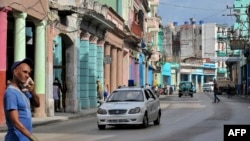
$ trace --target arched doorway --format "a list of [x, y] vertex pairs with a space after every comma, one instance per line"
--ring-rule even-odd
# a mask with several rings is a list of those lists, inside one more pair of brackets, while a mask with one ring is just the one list
[[[74, 85], [76, 82], [75, 72], [77, 68], [73, 66], [76, 64], [74, 57], [75, 52], [74, 44], [72, 40], [68, 35], [64, 34], [58, 34], [53, 40], [53, 79], [58, 78], [58, 79], [61, 84], [62, 91], [61, 92], [61, 96], [59, 101], [61, 109], [60, 108], [61, 111], [70, 112], [75, 112], [77, 108], [72, 108], [72, 106], [74, 107], [78, 105], [76, 102], [72, 102], [71, 99], [76, 99], [72, 101], [76, 101], [77, 96], [76, 95], [76, 89], [77, 89], [76, 85]], [[66, 99], [68, 98], [69, 100]]]

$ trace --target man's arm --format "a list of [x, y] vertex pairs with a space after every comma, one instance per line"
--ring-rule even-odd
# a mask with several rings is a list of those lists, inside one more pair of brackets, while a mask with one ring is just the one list
[[31, 93], [32, 97], [31, 101], [32, 99], [32, 104], [36, 107], [40, 107], [40, 101], [39, 97], [36, 93], [34, 87], [34, 83], [32, 82], [28, 84], [27, 88], [28, 88], [30, 93]]
[[38, 95], [36, 94], [34, 90], [30, 91], [30, 92], [32, 96], [32, 104], [36, 107], [40, 107], [40, 99]]

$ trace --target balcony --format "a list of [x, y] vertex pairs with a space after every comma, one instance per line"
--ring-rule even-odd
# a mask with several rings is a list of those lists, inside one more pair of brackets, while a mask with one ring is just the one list
[[227, 40], [228, 39], [227, 35], [221, 33], [217, 33], [217, 39], [220, 40]]
[[240, 56], [241, 52], [240, 50], [233, 50], [232, 52], [232, 56]]
[[217, 73], [223, 74], [227, 73], [227, 69], [225, 68], [217, 68]]
[[148, 17], [147, 20], [147, 27], [149, 28], [153, 28], [154, 31], [155, 29], [158, 33], [159, 29], [159, 21], [158, 17]]
[[226, 55], [227, 55], [225, 51], [217, 50], [216, 53], [217, 53], [217, 57], [226, 57]]

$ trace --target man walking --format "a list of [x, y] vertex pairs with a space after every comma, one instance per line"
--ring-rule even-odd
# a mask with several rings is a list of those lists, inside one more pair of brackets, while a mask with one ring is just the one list
[[212, 103], [219, 103], [220, 101], [220, 100], [217, 95], [218, 93], [218, 86], [216, 80], [214, 78], [214, 102]]
[[12, 78], [11, 83], [10, 83], [5, 91], [4, 98], [4, 110], [5, 112], [6, 122], [8, 129], [7, 133], [5, 137], [5, 141], [39, 141], [36, 137], [32, 135], [32, 119], [30, 102], [30, 100], [35, 107], [40, 107], [39, 96], [35, 93], [34, 88], [34, 83], [30, 76], [31, 71], [31, 67], [33, 63], [30, 59], [25, 59], [23, 60], [14, 62], [11, 68]]

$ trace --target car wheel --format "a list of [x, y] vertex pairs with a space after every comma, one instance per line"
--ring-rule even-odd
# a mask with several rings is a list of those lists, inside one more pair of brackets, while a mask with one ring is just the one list
[[107, 125], [98, 125], [99, 130], [105, 130], [106, 126]]
[[154, 122], [154, 125], [159, 125], [160, 123], [161, 114], [159, 110], [159, 112], [157, 118]]
[[143, 122], [141, 126], [143, 127], [141, 128], [147, 128], [148, 124], [148, 118], [146, 112], [143, 118]]

